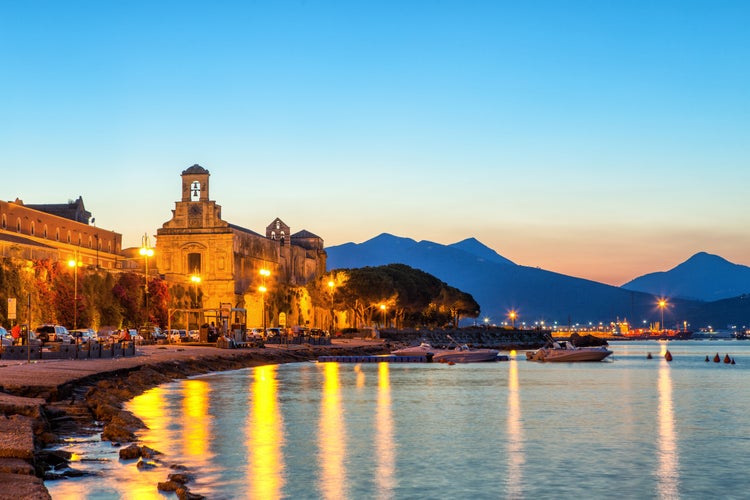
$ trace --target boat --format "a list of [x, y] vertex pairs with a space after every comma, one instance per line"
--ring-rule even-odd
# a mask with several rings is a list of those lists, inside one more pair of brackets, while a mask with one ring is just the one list
[[424, 356], [429, 360], [436, 362], [444, 362], [465, 363], [495, 361], [499, 359], [499, 351], [492, 349], [485, 349], [469, 348], [466, 344], [458, 345], [454, 348], [436, 348], [427, 342], [423, 342], [416, 346], [412, 346], [392, 351], [391, 354], [395, 356]]
[[589, 347], [576, 347], [572, 343], [565, 341], [556, 341], [552, 340], [548, 345], [535, 351], [527, 351], [526, 356], [528, 361], [555, 362], [572, 362], [601, 361], [613, 353], [612, 351], [603, 346]]

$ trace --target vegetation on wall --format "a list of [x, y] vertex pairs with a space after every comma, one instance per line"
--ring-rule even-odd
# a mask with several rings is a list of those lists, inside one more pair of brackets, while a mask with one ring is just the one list
[[[112, 271], [81, 266], [75, 270], [64, 263], [47, 260], [28, 261], [10, 258], [0, 259], [0, 325], [10, 326], [11, 322], [8, 318], [8, 298], [17, 298], [17, 323], [30, 323], [32, 327], [45, 323], [60, 324], [70, 329], [75, 327], [97, 329], [102, 326], [123, 326], [136, 327], [148, 321], [160, 325], [166, 324], [168, 293], [167, 283], [157, 277], [149, 278], [149, 306], [147, 319], [145, 301], [145, 279], [142, 273]], [[29, 298], [31, 303], [31, 319], [28, 308]]]

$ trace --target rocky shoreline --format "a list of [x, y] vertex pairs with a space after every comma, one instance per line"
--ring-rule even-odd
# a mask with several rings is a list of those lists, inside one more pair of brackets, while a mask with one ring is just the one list
[[[190, 492], [189, 483], [193, 476], [178, 464], [171, 464], [155, 450], [134, 443], [136, 431], [144, 427], [144, 423], [123, 408], [123, 403], [153, 387], [190, 376], [257, 366], [314, 360], [323, 355], [366, 355], [387, 353], [391, 348], [382, 342], [346, 341], [346, 343], [327, 346], [295, 346], [291, 348], [277, 348], [228, 350], [194, 347], [154, 347], [137, 360], [109, 360], [108, 364], [74, 360], [48, 364], [0, 366], [0, 378], [4, 383], [0, 397], [0, 403], [5, 419], [0, 421], [0, 498], [51, 498], [42, 480], [76, 475], [77, 471], [69, 466], [70, 455], [47, 449], [64, 437], [83, 434], [88, 429], [101, 429], [101, 438], [120, 447], [121, 459], [139, 459], [135, 466], [165, 466], [165, 481], [156, 486], [162, 491], [174, 491], [178, 498], [202, 498]], [[13, 382], [13, 378], [22, 379], [24, 372], [32, 374], [33, 383]]]

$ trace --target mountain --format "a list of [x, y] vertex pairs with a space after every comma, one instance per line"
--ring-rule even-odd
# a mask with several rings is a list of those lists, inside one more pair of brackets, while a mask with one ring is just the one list
[[[627, 319], [635, 326], [660, 321], [661, 312], [656, 306], [657, 296], [662, 296], [663, 290], [627, 288], [634, 280], [621, 288], [540, 269], [515, 264], [472, 237], [450, 245], [399, 237], [384, 233], [362, 243], [348, 243], [327, 248], [329, 269], [351, 268], [401, 263], [428, 272], [450, 285], [472, 294], [482, 308], [480, 323], [486, 316], [493, 323], [505, 322], [511, 309], [518, 313], [517, 325], [525, 321], [528, 326], [544, 320], [547, 326], [555, 322], [561, 325], [590, 323], [607, 325], [612, 321]], [[670, 298], [668, 307], [664, 312], [664, 322], [667, 327], [681, 326], [686, 321], [695, 328], [708, 325], [750, 325], [750, 297], [739, 297], [740, 291], [733, 299], [711, 302], [674, 298], [678, 295], [666, 293]], [[733, 270], [744, 273], [744, 268], [707, 254], [699, 254], [668, 273], [680, 268], [686, 282], [708, 285], [728, 282]], [[726, 291], [741, 289], [722, 285]], [[696, 286], [691, 293], [679, 294], [696, 296]]]
[[482, 308], [482, 318], [487, 317], [494, 323], [505, 321], [510, 310], [518, 312], [518, 322], [526, 322], [529, 326], [540, 320], [550, 324], [556, 321], [560, 324], [598, 322], [608, 323], [617, 319], [632, 318], [658, 321], [660, 313], [654, 308], [655, 299], [652, 295], [623, 289], [579, 278], [572, 277], [540, 269], [515, 264], [472, 237], [449, 246], [427, 241], [417, 241], [384, 233], [361, 244], [349, 243], [327, 248], [329, 269], [362, 267], [402, 263], [432, 274], [450, 285], [472, 294]]
[[694, 255], [681, 264], [666, 272], [657, 272], [644, 275], [622, 285], [623, 289], [648, 293], [661, 296], [686, 298], [704, 301], [713, 301], [736, 297], [750, 292], [750, 267], [732, 263], [719, 256], [701, 252]]

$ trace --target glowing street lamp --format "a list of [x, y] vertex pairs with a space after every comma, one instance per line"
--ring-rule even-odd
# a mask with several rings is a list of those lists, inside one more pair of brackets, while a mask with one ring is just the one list
[[508, 315], [509, 316], [511, 320], [512, 328], [515, 329], [515, 321], [517, 317], [517, 315], [516, 311], [512, 310], [511, 310]]
[[380, 307], [381, 310], [383, 315], [383, 328], [385, 328], [386, 318], [386, 306], [385, 304], [381, 304]]
[[330, 293], [331, 313], [331, 320], [329, 332], [333, 336], [334, 324], [334, 290], [335, 284], [333, 280], [329, 280], [327, 284], [329, 288]]
[[266, 335], [266, 321], [265, 298], [265, 293], [267, 292], [266, 283], [266, 278], [270, 276], [270, 270], [263, 268], [259, 272], [262, 277], [262, 285], [257, 288], [261, 294], [262, 307], [263, 325], [263, 334]]
[[74, 272], [74, 308], [74, 318], [73, 329], [77, 329], [77, 307], [78, 309], [77, 300], [77, 269], [82, 266], [82, 262], [78, 259], [77, 250], [74, 255], [74, 259], [69, 260], [68, 263], [69, 267], [72, 267]]
[[201, 278], [199, 275], [195, 274], [190, 276], [191, 282], [192, 282], [194, 286], [195, 298], [195, 307], [198, 307], [199, 303], [198, 298], [198, 286], [201, 282]]
[[664, 328], [664, 310], [667, 306], [668, 304], [666, 299], [662, 298], [657, 302], [658, 306], [661, 310], [661, 321], [660, 328], [663, 332]]
[[146, 321], [147, 325], [150, 321], [149, 306], [149, 298], [148, 277], [149, 273], [148, 270], [148, 266], [149, 258], [154, 255], [154, 249], [150, 245], [148, 234], [144, 234], [142, 238], [142, 246], [139, 251], [140, 255], [144, 256], [145, 286], [145, 299]]

